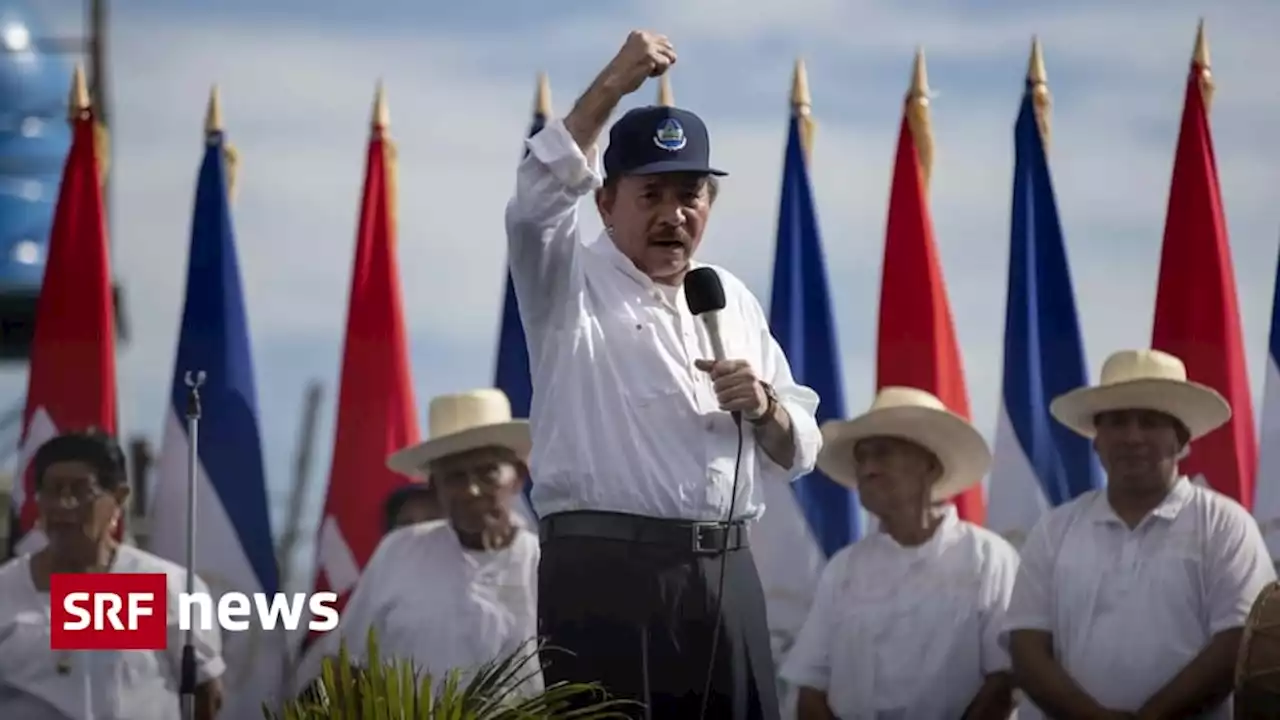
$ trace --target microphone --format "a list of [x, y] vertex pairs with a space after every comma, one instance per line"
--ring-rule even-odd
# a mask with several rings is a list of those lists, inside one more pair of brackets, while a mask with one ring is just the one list
[[701, 318], [707, 330], [712, 345], [714, 360], [721, 361], [727, 359], [719, 326], [719, 312], [727, 306], [723, 285], [716, 271], [709, 267], [700, 267], [687, 272], [683, 284], [687, 304], [691, 313], [696, 317]]
[[[706, 328], [712, 347], [714, 358], [718, 362], [727, 359], [719, 324], [719, 314], [726, 306], [724, 287], [717, 273], [711, 267], [700, 267], [687, 272], [683, 284], [687, 304], [693, 316], [701, 318]], [[741, 424], [741, 413], [736, 411], [731, 413], [735, 423]]]

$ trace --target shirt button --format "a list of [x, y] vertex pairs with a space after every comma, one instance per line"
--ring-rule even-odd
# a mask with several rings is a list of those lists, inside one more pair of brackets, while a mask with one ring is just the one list
[[706, 430], [711, 433], [714, 429], [714, 421], [710, 420], [709, 419], [706, 423]]

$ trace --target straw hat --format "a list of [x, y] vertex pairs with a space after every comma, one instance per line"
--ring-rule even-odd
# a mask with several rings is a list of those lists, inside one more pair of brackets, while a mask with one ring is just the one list
[[1055, 419], [1078, 434], [1092, 438], [1096, 435], [1095, 418], [1099, 413], [1122, 410], [1146, 410], [1159, 412], [1175, 418], [1188, 428], [1192, 440], [1202, 437], [1230, 420], [1232, 411], [1227, 401], [1213, 388], [1187, 380], [1186, 366], [1181, 359], [1159, 350], [1123, 350], [1113, 354], [1104, 362], [1099, 385], [1075, 389], [1055, 399], [1050, 403], [1050, 411]]
[[510, 449], [523, 459], [527, 456], [531, 448], [531, 437], [527, 420], [512, 420], [510, 401], [503, 391], [488, 388], [434, 398], [429, 405], [429, 439], [391, 454], [387, 460], [387, 466], [396, 472], [415, 477], [425, 476], [425, 468], [429, 463], [444, 457], [479, 448], [496, 446]]
[[880, 390], [870, 410], [848, 421], [829, 421], [822, 426], [824, 443], [817, 462], [818, 468], [833, 480], [851, 488], [856, 487], [856, 479], [853, 445], [860, 440], [875, 437], [894, 437], [918, 444], [935, 455], [942, 467], [942, 474], [934, 485], [932, 494], [935, 501], [949, 499], [981, 481], [990, 467], [991, 454], [983, 437], [968, 421], [949, 411], [937, 397], [925, 391], [913, 388], [889, 386]]

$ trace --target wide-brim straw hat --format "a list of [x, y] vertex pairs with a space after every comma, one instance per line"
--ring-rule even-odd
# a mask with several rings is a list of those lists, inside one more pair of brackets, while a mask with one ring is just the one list
[[414, 477], [426, 477], [428, 464], [444, 457], [484, 447], [500, 447], [509, 449], [523, 460], [527, 459], [531, 446], [531, 434], [527, 420], [513, 419], [509, 399], [501, 390], [486, 388], [461, 393], [436, 397], [430, 403], [428, 415], [429, 439], [391, 454], [387, 460], [387, 466], [396, 472]]
[[880, 390], [867, 413], [845, 421], [829, 421], [821, 427], [824, 443], [817, 462], [818, 468], [833, 480], [851, 488], [856, 488], [857, 482], [854, 446], [860, 440], [877, 437], [891, 437], [912, 442], [926, 449], [938, 459], [943, 471], [932, 489], [933, 500], [940, 501], [950, 499], [981, 481], [991, 466], [991, 453], [982, 435], [965, 419], [948, 410], [938, 397], [922, 389], [891, 386]]
[[1050, 402], [1050, 411], [1055, 419], [1078, 434], [1091, 438], [1096, 435], [1095, 419], [1100, 413], [1125, 410], [1144, 410], [1158, 412], [1175, 418], [1186, 427], [1192, 440], [1202, 437], [1230, 420], [1232, 413], [1230, 405], [1222, 395], [1208, 386], [1188, 380], [1185, 364], [1176, 356], [1157, 350], [1121, 350], [1109, 356], [1103, 366], [1099, 383], [1067, 392]]

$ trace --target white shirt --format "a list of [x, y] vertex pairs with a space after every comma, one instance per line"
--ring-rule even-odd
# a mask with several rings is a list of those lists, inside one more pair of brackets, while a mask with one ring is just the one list
[[988, 675], [1010, 669], [1009, 657], [998, 641], [1019, 561], [1015, 549], [996, 534], [958, 519], [954, 506], [947, 505], [941, 523], [930, 540], [918, 547], [903, 547], [885, 533], [873, 534], [843, 549], [831, 558], [820, 582], [816, 601], [782, 668], [781, 675], [793, 684], [825, 691], [829, 708], [841, 720], [955, 720], [961, 717]]
[[[694, 368], [694, 361], [714, 357], [705, 326], [688, 311], [682, 288], [666, 288], [652, 282], [604, 236], [585, 243], [578, 228], [578, 200], [601, 185], [596, 148], [590, 162], [558, 119], [526, 142], [530, 151], [519, 165], [516, 192], [506, 211], [510, 269], [530, 352], [533, 395], [531, 408], [533, 505], [540, 516], [575, 510], [613, 511], [647, 516], [711, 521], [727, 519], [739, 435], [729, 413], [720, 412], [708, 374]], [[759, 378], [771, 384], [791, 419], [796, 450], [790, 469], [784, 469], [758, 450], [750, 427], [745, 427], [735, 518], [753, 518], [764, 512], [759, 482], [788, 482], [812, 470], [822, 441], [814, 416], [819, 397], [810, 389], [796, 384], [759, 304], [739, 279], [717, 267], [728, 303], [719, 316], [727, 357], [749, 361]]]
[[[513, 543], [505, 549], [489, 552], [465, 549], [446, 520], [434, 520], [397, 529], [383, 539], [367, 565], [343, 613], [339, 633], [353, 659], [366, 659], [369, 628], [374, 629], [381, 659], [412, 660], [417, 668], [441, 682], [451, 670], [460, 670], [464, 684], [476, 667], [514, 653], [531, 654], [535, 651], [537, 592], [536, 575], [540, 552], [537, 535], [520, 528]], [[522, 690], [535, 693], [541, 690], [543, 680], [534, 663], [531, 680]]]
[[[1198, 654], [1217, 632], [1243, 627], [1255, 599], [1276, 576], [1256, 521], [1236, 501], [1181, 477], [1162, 503], [1131, 531], [1112, 510], [1104, 490], [1091, 491], [1051, 511], [1035, 526], [1022, 549], [1020, 569], [1007, 616], [1006, 630], [1040, 630], [1053, 634], [1055, 656], [1069, 675], [1094, 699], [1108, 709], [1135, 712]], [[1229, 702], [1204, 717], [1223, 720], [1232, 717]], [[1023, 718], [1040, 717], [1038, 710], [1023, 710]]]
[[[180, 671], [184, 633], [178, 628], [179, 594], [185, 590], [186, 572], [182, 567], [132, 546], [120, 545], [109, 573], [164, 573], [168, 575], [168, 648], [164, 651], [109, 651], [55, 652], [50, 649], [50, 594], [37, 591], [31, 575], [30, 554], [17, 557], [0, 566], [0, 717], [27, 720], [171, 720], [180, 716]], [[221, 653], [221, 636], [215, 625], [212, 631], [193, 630], [200, 684], [221, 676], [226, 669]], [[197, 577], [194, 590], [209, 593], [207, 585]], [[57, 668], [65, 661], [70, 671], [62, 675]]]

